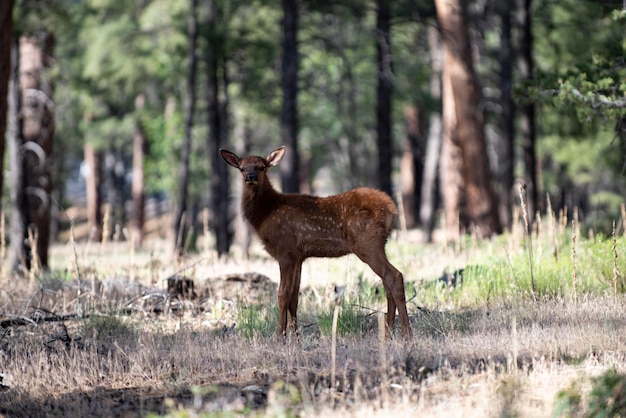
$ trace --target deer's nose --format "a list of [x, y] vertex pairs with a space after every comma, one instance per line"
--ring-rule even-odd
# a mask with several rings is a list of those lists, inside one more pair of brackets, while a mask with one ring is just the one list
[[245, 179], [246, 183], [251, 183], [256, 184], [258, 180], [258, 177], [256, 172], [252, 171], [246, 174]]

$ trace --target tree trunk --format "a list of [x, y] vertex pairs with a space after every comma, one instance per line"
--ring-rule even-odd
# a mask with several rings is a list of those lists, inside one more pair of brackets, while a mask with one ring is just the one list
[[22, 129], [23, 119], [20, 117], [22, 110], [19, 75], [20, 60], [19, 47], [19, 42], [16, 38], [12, 43], [11, 54], [11, 66], [8, 97], [8, 139], [9, 159], [11, 175], [11, 204], [10, 241], [11, 250], [9, 256], [9, 264], [12, 271], [18, 272], [22, 266], [27, 272], [30, 268], [31, 253], [25, 239], [27, 226], [30, 222], [24, 191], [24, 162], [21, 151], [22, 143]]
[[108, 224], [102, 228], [109, 231], [105, 239], [121, 240], [121, 225], [125, 225], [127, 217], [126, 216], [125, 203], [129, 197], [125, 185], [125, 179], [126, 165], [119, 154], [121, 154], [113, 147], [111, 143], [105, 152], [104, 165], [104, 175], [105, 173], [104, 183], [106, 194], [108, 211]]
[[378, 174], [379, 182], [379, 188], [391, 196], [393, 196], [391, 180], [392, 166], [392, 138], [391, 115], [391, 99], [393, 87], [392, 61], [390, 38], [390, 0], [377, 0], [376, 25], [377, 77], [376, 113], [377, 121]]
[[[229, 170], [226, 164], [224, 164], [218, 150], [213, 155], [216, 160], [215, 164], [219, 167], [219, 178], [222, 179], [219, 184], [219, 194], [222, 198], [220, 203], [217, 222], [219, 223], [218, 230], [219, 228], [220, 243], [218, 247], [222, 249], [218, 254], [228, 254], [233, 240], [233, 234], [231, 222], [234, 215], [231, 210], [229, 197], [230, 193]], [[229, 143], [229, 84], [230, 82], [228, 70], [229, 66], [226, 58], [223, 54], [221, 57], [221, 82], [222, 98], [219, 102], [218, 112], [221, 120], [221, 125], [219, 143], [221, 148]]]
[[[435, 212], [437, 208], [439, 199], [438, 176], [439, 161], [441, 153], [442, 133], [442, 128], [441, 113], [437, 111], [431, 111], [429, 118], [429, 130], [425, 154], [424, 169], [421, 191], [421, 205], [419, 209], [420, 220], [426, 241], [431, 243], [433, 233], [435, 226]], [[431, 67], [430, 94], [432, 99], [436, 101], [441, 101], [442, 66], [443, 68], [440, 40], [438, 32], [435, 28], [431, 27], [428, 31], [428, 39], [432, 62]]]
[[283, 49], [281, 78], [283, 98], [281, 117], [281, 136], [283, 144], [287, 146], [288, 150], [281, 165], [281, 181], [282, 191], [286, 193], [299, 193], [300, 181], [300, 170], [298, 144], [298, 132], [299, 128], [298, 113], [298, 79], [299, 61], [297, 40], [298, 26], [299, 21], [297, 0], [282, 0], [283, 14]]
[[[11, 47], [13, 19], [12, 17], [14, 0], [2, 0], [0, 3], [0, 190], [2, 190], [3, 185], [5, 142], [5, 134], [7, 126], [7, 107], [8, 87], [11, 70]], [[0, 193], [0, 205], [2, 202], [2, 197]]]
[[211, 182], [210, 180], [212, 209], [213, 214], [212, 223], [216, 236], [216, 249], [219, 256], [228, 254], [231, 240], [230, 223], [228, 207], [229, 196], [228, 177], [227, 167], [220, 158], [219, 151], [225, 144], [223, 121], [222, 115], [226, 112], [220, 107], [220, 98], [219, 69], [226, 66], [220, 66], [220, 60], [224, 59], [220, 49], [222, 47], [214, 30], [218, 17], [219, 12], [214, 1], [211, 1], [209, 6], [208, 27], [213, 28], [209, 36], [207, 62], [207, 89], [208, 119], [209, 133], [207, 139], [207, 146], [212, 167]]
[[348, 115], [342, 122], [342, 135], [339, 135], [335, 146], [339, 151], [336, 155], [337, 165], [341, 167], [339, 177], [341, 181], [336, 185], [341, 190], [349, 190], [356, 187], [359, 183], [358, 155], [363, 151], [358, 149], [363, 147], [358, 134], [358, 116], [357, 85], [354, 75], [351, 61], [343, 54], [343, 49], [347, 47], [342, 42], [340, 46], [343, 70], [334, 100], [337, 104], [337, 113], [341, 115]]
[[417, 226], [419, 222], [419, 209], [421, 205], [421, 191], [424, 168], [425, 145], [424, 136], [421, 131], [422, 124], [420, 123], [418, 111], [415, 106], [406, 106], [404, 110], [404, 116], [407, 135], [403, 147], [402, 156], [400, 164], [400, 183], [404, 212], [405, 226], [408, 228], [413, 228]]
[[358, 115], [359, 108], [358, 104], [358, 83], [355, 79], [353, 65], [348, 59], [345, 59], [346, 74], [347, 94], [347, 113], [349, 120], [345, 122], [347, 123], [346, 135], [348, 140], [344, 147], [346, 152], [344, 153], [348, 159], [347, 165], [348, 169], [347, 182], [347, 189], [351, 189], [357, 186], [359, 175], [359, 156], [365, 152], [363, 149], [365, 145], [359, 140], [358, 127], [359, 122]]
[[183, 218], [187, 212], [188, 204], [189, 167], [196, 103], [197, 56], [196, 52], [198, 35], [196, 14], [197, 10], [198, 0], [190, 0], [190, 9], [188, 19], [188, 32], [189, 48], [187, 56], [188, 60], [187, 87], [187, 99], [185, 103], [185, 112], [184, 135], [181, 151], [181, 159], [178, 169], [178, 194], [175, 203], [176, 204], [173, 226], [173, 242], [174, 254], [177, 258], [183, 256], [183, 254], [189, 222], [189, 217], [183, 225]]
[[[528, 213], [529, 219], [531, 223], [535, 212], [538, 208], [538, 200], [539, 188], [537, 176], [536, 143], [536, 128], [535, 107], [534, 103], [530, 102], [521, 106], [520, 119], [520, 130], [523, 158], [526, 180], [526, 186]], [[521, 81], [528, 81], [534, 79], [534, 64], [532, 55], [533, 47], [532, 18], [531, 6], [532, 0], [521, 0], [518, 15], [518, 24], [521, 30], [519, 70]]]
[[515, 157], [514, 152], [515, 130], [514, 126], [515, 108], [512, 95], [513, 75], [513, 48], [511, 36], [511, 5], [509, 1], [497, 3], [501, 24], [501, 43], [499, 51], [500, 75], [500, 105], [502, 110], [501, 121], [501, 145], [499, 153], [499, 175], [500, 181], [499, 206], [499, 214], [502, 224], [511, 228], [511, 212], [514, 205], [514, 165]]
[[460, 237], [460, 226], [463, 222], [460, 218], [462, 214], [461, 209], [465, 200], [462, 172], [462, 161], [461, 152], [456, 134], [457, 128], [457, 120], [456, 105], [453, 93], [450, 71], [450, 66], [446, 65], [450, 52], [445, 48], [444, 53], [444, 64], [442, 74], [442, 139], [440, 161], [440, 189], [442, 194], [445, 223], [446, 239], [450, 241], [458, 241]]
[[[24, 161], [24, 188], [27, 208], [31, 223], [26, 227], [36, 239], [36, 251], [33, 255], [33, 260], [37, 259], [41, 266], [29, 266], [29, 268], [48, 267], [48, 250], [50, 238], [51, 189], [52, 145], [54, 134], [54, 103], [52, 99], [53, 87], [43, 76], [43, 71], [52, 65], [53, 60], [54, 38], [50, 33], [42, 32], [37, 35], [20, 37], [20, 80], [23, 124], [22, 129], [22, 153]], [[26, 231], [24, 239], [28, 238], [28, 231]]]
[[87, 210], [87, 216], [91, 239], [98, 242], [102, 240], [103, 225], [102, 206], [102, 196], [100, 188], [102, 180], [102, 155], [101, 151], [95, 149], [91, 143], [87, 142], [84, 145], [84, 155], [85, 163], [87, 167], [86, 182]]
[[[234, 239], [239, 245], [241, 249], [243, 257], [247, 260], [249, 258], [251, 243], [252, 245], [252, 233], [251, 228], [247, 221], [244, 218], [240, 204], [238, 204], [236, 210], [236, 215], [234, 221]], [[244, 155], [249, 155], [252, 147], [252, 132], [251, 123], [249, 117], [245, 116], [242, 122], [242, 131], [241, 135], [242, 141], [242, 146], [240, 146], [239, 151]]]
[[131, 185], [132, 203], [131, 234], [131, 238], [135, 247], [139, 248], [142, 246], [144, 235], [143, 229], [145, 218], [145, 183], [144, 162], [147, 145], [146, 137], [141, 124], [141, 113], [144, 107], [144, 101], [145, 99], [143, 95], [139, 95], [135, 100], [135, 106], [137, 114], [137, 118], [133, 140], [132, 184]]
[[456, 120], [455, 135], [461, 154], [461, 170], [465, 192], [466, 204], [461, 206], [460, 219], [464, 226], [474, 228], [477, 235], [481, 237], [488, 237], [501, 231], [497, 210], [497, 204], [491, 181], [491, 175], [488, 162], [481, 102], [481, 95], [474, 71], [468, 32], [462, 0], [436, 0], [435, 3], [443, 41], [447, 52], [445, 65], [446, 65], [455, 106]]

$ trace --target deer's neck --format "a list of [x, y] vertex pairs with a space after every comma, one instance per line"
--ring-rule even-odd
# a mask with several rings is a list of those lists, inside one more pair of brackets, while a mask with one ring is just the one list
[[244, 185], [244, 191], [242, 195], [242, 204], [243, 214], [245, 218], [255, 229], [259, 228], [265, 219], [267, 219], [276, 208], [280, 200], [281, 194], [274, 189], [270, 183], [266, 183], [261, 187]]

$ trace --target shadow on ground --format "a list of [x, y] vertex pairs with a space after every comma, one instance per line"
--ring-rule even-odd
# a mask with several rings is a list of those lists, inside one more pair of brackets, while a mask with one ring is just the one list
[[7, 392], [0, 394], [0, 416], [13, 417], [67, 417], [71, 416], [90, 417], [112, 416], [119, 417], [141, 417], [151, 414], [164, 415], [179, 409], [192, 410], [196, 408], [203, 411], [219, 411], [252, 410], [264, 407], [267, 403], [267, 390], [255, 385], [243, 387], [226, 384], [206, 386], [201, 393], [193, 393], [191, 389], [187, 388], [167, 393], [155, 393], [153, 389], [139, 388], [129, 388], [117, 389], [101, 388], [90, 391], [77, 391], [57, 396], [50, 396], [44, 399], [31, 397], [27, 394], [22, 394]]

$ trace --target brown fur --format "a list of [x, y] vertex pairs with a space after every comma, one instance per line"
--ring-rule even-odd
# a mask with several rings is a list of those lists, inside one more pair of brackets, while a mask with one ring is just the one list
[[412, 335], [406, 307], [403, 276], [388, 260], [385, 253], [385, 245], [398, 216], [397, 207], [386, 193], [370, 188], [358, 188], [335, 196], [325, 197], [279, 193], [272, 186], [267, 175], [268, 168], [278, 164], [285, 153], [285, 146], [274, 151], [266, 158], [255, 156], [240, 158], [233, 153], [225, 150], [219, 151], [226, 163], [240, 170], [243, 177], [242, 207], [244, 216], [256, 231], [269, 254], [279, 262], [281, 276], [278, 296], [279, 308], [279, 335], [285, 335], [287, 324], [287, 313], [291, 314], [291, 329], [297, 332], [297, 312], [302, 263], [308, 257], [337, 257], [353, 253], [370, 266], [382, 279], [387, 298], [388, 310], [386, 318], [388, 329], [393, 329], [397, 308], [404, 337]]

